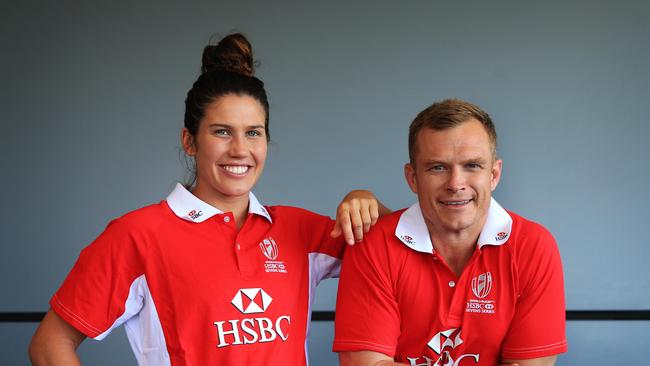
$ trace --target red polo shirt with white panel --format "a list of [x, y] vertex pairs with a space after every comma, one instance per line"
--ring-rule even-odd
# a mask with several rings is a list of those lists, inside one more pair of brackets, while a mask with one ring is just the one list
[[112, 221], [101, 235], [81, 252], [79, 259], [49, 304], [57, 314], [88, 337], [100, 340], [123, 323], [138, 364], [146, 365], [267, 365], [276, 362], [288, 365], [307, 365], [306, 342], [314, 288], [322, 279], [338, 275], [345, 244], [342, 239], [332, 239], [329, 235], [334, 223], [330, 218], [297, 208], [281, 206], [263, 207], [251, 192], [249, 199], [249, 212], [242, 229], [238, 232], [231, 212], [222, 212], [202, 201], [178, 184], [165, 201], [136, 210]]
[[433, 247], [419, 204], [383, 217], [365, 238], [364, 242], [346, 251], [338, 292], [334, 352], [368, 350], [382, 353], [408, 365], [497, 365], [501, 359], [531, 359], [567, 352], [565, 332], [565, 309], [562, 266], [556, 243], [550, 233], [541, 226], [504, 209], [492, 198], [486, 221], [471, 258], [460, 276], [456, 276]]

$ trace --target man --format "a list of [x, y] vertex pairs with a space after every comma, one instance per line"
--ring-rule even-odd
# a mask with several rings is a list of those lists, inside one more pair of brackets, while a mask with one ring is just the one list
[[346, 252], [339, 287], [334, 348], [343, 366], [408, 364], [421, 366], [440, 365], [554, 365], [557, 354], [566, 352], [564, 289], [560, 258], [554, 238], [541, 226], [502, 208], [491, 196], [501, 177], [502, 161], [496, 155], [496, 132], [490, 117], [477, 106], [458, 100], [446, 100], [429, 106], [416, 117], [409, 129], [409, 163], [405, 165], [405, 177], [411, 189], [418, 197], [418, 204], [384, 217], [366, 237], [366, 242]]

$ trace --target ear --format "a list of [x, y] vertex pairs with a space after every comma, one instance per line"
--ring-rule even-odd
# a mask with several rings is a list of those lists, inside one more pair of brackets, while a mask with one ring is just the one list
[[491, 174], [491, 191], [494, 191], [499, 183], [502, 171], [502, 160], [497, 158], [493, 164]]
[[415, 168], [411, 163], [406, 163], [404, 166], [404, 173], [406, 181], [413, 193], [417, 194], [417, 182]]
[[181, 132], [181, 141], [183, 148], [184, 151], [188, 156], [192, 156], [196, 155], [196, 147], [195, 143], [194, 138], [191, 134], [188, 129], [184, 127]]

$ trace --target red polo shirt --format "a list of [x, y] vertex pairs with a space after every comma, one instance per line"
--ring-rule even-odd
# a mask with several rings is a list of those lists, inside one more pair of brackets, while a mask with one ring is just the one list
[[87, 336], [100, 340], [121, 324], [125, 324], [126, 332], [139, 364], [161, 365], [267, 365], [275, 360], [292, 365], [306, 365], [306, 336], [308, 329], [313, 289], [322, 279], [338, 275], [340, 261], [345, 245], [342, 239], [331, 239], [329, 233], [334, 225], [332, 219], [297, 208], [277, 206], [264, 208], [251, 193], [248, 218], [238, 233], [231, 212], [222, 212], [198, 199], [179, 184], [165, 201], [129, 213], [111, 222], [103, 233], [90, 245], [83, 250], [76, 264], [50, 303], [56, 313]]
[[349, 249], [346, 253], [338, 292], [334, 351], [353, 351], [368, 350], [383, 353], [411, 365], [495, 365], [502, 359], [525, 359], [542, 357], [566, 352], [565, 323], [565, 310], [562, 267], [556, 243], [550, 233], [541, 226], [504, 210], [492, 199], [485, 225], [478, 240], [476, 249], [459, 278], [433, 249], [419, 204], [382, 218], [361, 244]]

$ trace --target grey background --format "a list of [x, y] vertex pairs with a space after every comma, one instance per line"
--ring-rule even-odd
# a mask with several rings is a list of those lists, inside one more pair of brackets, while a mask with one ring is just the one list
[[[502, 205], [547, 226], [556, 235], [564, 262], [568, 309], [650, 309], [650, 251], [643, 234], [648, 219], [650, 166], [648, 106], [650, 102], [650, 4], [642, 1], [471, 1], [429, 2], [194, 2], [190, 4], [147, 1], [0, 2], [0, 171], [2, 175], [0, 231], [0, 312], [46, 311], [48, 301], [77, 258], [78, 252], [102, 230], [110, 219], [164, 197], [185, 174], [178, 149], [184, 96], [198, 74], [201, 50], [214, 33], [246, 32], [262, 65], [257, 71], [270, 93], [272, 144], [263, 178], [255, 190], [263, 203], [296, 205], [331, 215], [341, 197], [352, 188], [370, 188], [391, 208], [405, 207], [415, 201], [402, 178], [408, 124], [419, 111], [436, 100], [454, 96], [477, 103], [491, 114], [497, 126], [505, 173], [495, 195]], [[568, 322], [569, 353], [560, 357], [559, 365], [638, 363], [649, 346], [649, 322], [574, 322]], [[85, 341], [80, 352], [88, 365], [134, 364], [122, 330], [102, 342]], [[0, 348], [6, 365], [27, 364], [26, 347], [37, 324], [0, 323]], [[336, 356], [330, 352], [333, 323], [313, 323], [310, 347], [312, 366], [336, 364]], [[327, 281], [319, 289], [315, 310], [334, 310], [336, 281]]]

